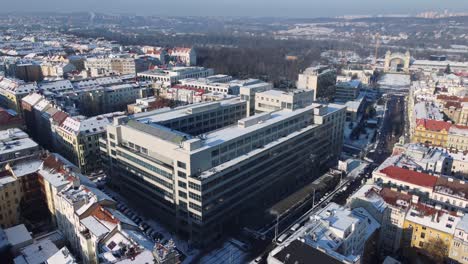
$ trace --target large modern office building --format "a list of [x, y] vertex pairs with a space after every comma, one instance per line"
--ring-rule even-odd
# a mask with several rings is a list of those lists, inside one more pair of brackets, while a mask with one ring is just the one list
[[312, 168], [336, 161], [341, 151], [345, 118], [345, 107], [331, 104], [327, 105], [314, 104], [292, 111], [288, 109], [261, 113], [246, 118], [247, 102], [238, 98], [220, 101], [190, 105], [172, 109], [167, 108], [115, 119], [107, 128], [107, 138], [101, 140], [101, 150], [108, 154], [108, 172], [111, 176], [112, 182], [123, 194], [142, 201], [148, 207], [148, 211], [157, 212], [158, 218], [172, 225], [179, 233], [187, 236], [196, 244], [203, 246], [215, 240], [222, 233], [227, 221], [238, 215], [245, 206], [252, 206], [261, 198], [286, 181], [294, 181], [296, 177], [308, 168]]

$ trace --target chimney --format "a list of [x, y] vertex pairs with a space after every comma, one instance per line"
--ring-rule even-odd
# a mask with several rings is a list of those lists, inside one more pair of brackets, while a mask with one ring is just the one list
[[79, 188], [81, 184], [79, 178], [80, 177], [78, 177], [73, 173], [69, 174], [71, 175], [73, 179], [72, 178], [73, 183], [72, 181], [73, 187], [74, 189], [78, 189]]

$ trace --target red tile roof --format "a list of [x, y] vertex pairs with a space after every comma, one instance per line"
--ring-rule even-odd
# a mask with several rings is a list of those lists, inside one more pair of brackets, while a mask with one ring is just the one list
[[436, 185], [437, 177], [428, 174], [410, 170], [402, 168], [395, 166], [389, 166], [379, 171], [385, 174], [390, 178], [401, 181], [420, 186], [425, 187], [432, 188]]
[[447, 95], [437, 95], [437, 99], [440, 100], [444, 101], [461, 102], [468, 102], [468, 97], [449, 96]]
[[114, 224], [118, 224], [119, 222], [112, 214], [111, 212], [110, 212], [100, 205], [97, 205], [91, 213], [93, 216], [102, 221], [104, 221], [109, 222]]
[[59, 124], [61, 124], [68, 116], [67, 112], [59, 111], [53, 115], [52, 118], [53, 120]]
[[460, 102], [453, 101], [449, 101], [447, 102], [446, 102], [444, 107], [446, 108], [455, 107], [453, 108], [458, 109], [462, 108], [462, 106]]
[[387, 203], [395, 206], [398, 205], [397, 202], [398, 200], [402, 200], [408, 202], [408, 204], [411, 203], [412, 197], [412, 195], [392, 190], [388, 188], [382, 188], [382, 189], [379, 194], [384, 200]]
[[423, 126], [426, 130], [435, 131], [439, 132], [443, 130], [448, 131], [452, 124], [447, 122], [429, 119], [417, 119], [416, 122], [417, 126]]
[[[449, 179], [444, 177], [439, 177], [437, 181], [435, 191], [442, 192], [447, 192], [447, 191], [452, 195], [462, 197], [465, 199], [468, 199], [468, 183], [462, 180], [453, 179], [452, 181], [449, 181]], [[449, 190], [444, 190], [444, 189], [448, 189]]]

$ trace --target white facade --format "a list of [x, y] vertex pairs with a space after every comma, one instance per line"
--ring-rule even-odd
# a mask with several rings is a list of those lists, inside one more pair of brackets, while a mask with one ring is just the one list
[[140, 79], [153, 81], [154, 82], [158, 82], [166, 86], [169, 86], [178, 82], [179, 80], [189, 78], [202, 78], [207, 77], [214, 74], [213, 69], [209, 69], [201, 67], [175, 67], [166, 70], [162, 69], [158, 69], [142, 72], [137, 74]]
[[292, 110], [291, 111], [311, 105], [313, 101], [314, 95], [314, 90], [304, 90], [298, 89], [296, 90], [285, 91], [277, 90], [268, 90], [263, 92], [259, 92], [255, 94], [255, 108], [256, 112], [267, 112], [276, 111], [282, 109]]
[[[246, 117], [246, 102], [238, 99], [231, 99], [217, 102], [190, 105], [173, 109], [161, 109], [135, 115], [130, 118], [119, 118], [107, 127], [107, 139], [102, 150], [107, 153], [113, 182], [121, 188], [123, 194], [142, 200], [151, 201], [149, 205], [157, 211], [161, 219], [192, 235], [200, 244], [209, 241], [205, 236], [216, 236], [220, 231], [213, 221], [224, 221], [228, 215], [238, 213], [233, 209], [242, 207], [248, 200], [290, 173], [302, 168], [305, 162], [312, 162], [316, 167], [332, 161], [340, 154], [342, 144], [345, 108], [335, 105], [312, 105], [293, 111], [285, 110]], [[186, 224], [188, 220], [197, 224], [191, 227]], [[174, 206], [188, 213], [174, 211]], [[283, 147], [293, 142], [289, 149]], [[219, 203], [219, 198], [225, 202]]]

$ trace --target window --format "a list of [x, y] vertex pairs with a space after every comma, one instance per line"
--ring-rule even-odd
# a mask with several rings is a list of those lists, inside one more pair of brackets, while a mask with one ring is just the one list
[[195, 204], [191, 202], [189, 204], [190, 208], [191, 208], [200, 212], [202, 211], [200, 206]]
[[195, 183], [191, 182], [189, 182], [189, 187], [192, 189], [196, 190], [201, 191], [201, 186]]
[[109, 132], [109, 136], [111, 139], [115, 139], [115, 135], [110, 133]]
[[182, 178], [186, 178], [186, 173], [179, 171], [178, 172], [178, 176]]
[[191, 192], [189, 192], [189, 197], [195, 200], [200, 201], [201, 201], [201, 196]]
[[178, 161], [177, 160], [177, 165], [179, 168], [186, 169], [186, 164], [184, 162]]
[[425, 237], [425, 233], [422, 232], [420, 236], [420, 237], [424, 239]]
[[186, 199], [187, 198], [187, 194], [184, 192], [179, 190], [178, 192], [179, 196]]
[[179, 181], [178, 182], [178, 186], [182, 188], [186, 189], [187, 186], [185, 182]]

